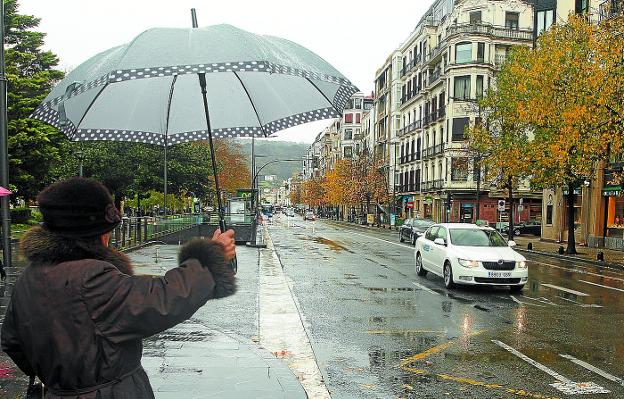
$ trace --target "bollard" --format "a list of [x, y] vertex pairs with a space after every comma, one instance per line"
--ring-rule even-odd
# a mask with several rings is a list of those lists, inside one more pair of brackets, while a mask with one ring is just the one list
[[596, 255], [597, 262], [598, 261], [604, 262], [604, 252], [602, 251], [598, 251]]
[[528, 251], [529, 250], [533, 250], [533, 243], [531, 242], [529, 242], [527, 246]]
[[563, 255], [564, 253], [564, 247], [562, 246], [560, 246], [558, 250], [558, 254]]

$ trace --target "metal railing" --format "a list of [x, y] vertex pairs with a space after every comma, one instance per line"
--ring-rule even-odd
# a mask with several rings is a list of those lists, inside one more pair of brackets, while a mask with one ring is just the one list
[[441, 68], [436, 68], [429, 77], [428, 84], [429, 87], [433, 85], [434, 83], [440, 79], [441, 75]]
[[440, 143], [442, 144], [435, 145], [422, 150], [422, 155], [423, 159], [431, 158], [443, 153], [445, 149], [445, 143]]
[[421, 56], [420, 54], [415, 57], [409, 62], [405, 65], [403, 67], [401, 70], [401, 77], [405, 76], [406, 74], [418, 65], [421, 61]]
[[402, 128], [398, 130], [397, 135], [400, 137], [413, 131], [422, 128], [422, 120], [417, 120]]
[[460, 25], [452, 25], [447, 28], [447, 37], [455, 35], [472, 34], [478, 34], [491, 36], [500, 38], [516, 40], [522, 40], [533, 41], [533, 30], [517, 29], [513, 29], [505, 27], [488, 25], [486, 24], [462, 24]]
[[439, 180], [435, 180], [424, 182], [422, 182], [422, 191], [425, 192], [429, 192], [438, 190], [442, 189], [444, 183], [444, 179], [437, 179]]
[[111, 246], [119, 249], [123, 249], [138, 246], [153, 241], [157, 241], [164, 236], [170, 234], [178, 232], [195, 226], [204, 222], [206, 216], [200, 215], [174, 215], [166, 218], [162, 217], [124, 217], [121, 224], [114, 230], [111, 239]]

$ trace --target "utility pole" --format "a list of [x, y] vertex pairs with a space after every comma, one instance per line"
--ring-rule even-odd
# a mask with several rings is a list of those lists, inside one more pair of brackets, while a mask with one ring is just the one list
[[[7, 107], [7, 81], [5, 73], [5, 56], [4, 52], [5, 34], [5, 6], [4, 1], [0, 1], [0, 33], [1, 37], [0, 60], [0, 183], [3, 187], [8, 188], [9, 182], [8, 146]], [[8, 196], [1, 197], [3, 259], [5, 267], [11, 267], [11, 232], [10, 227], [11, 223], [10, 219], [9, 198]]]

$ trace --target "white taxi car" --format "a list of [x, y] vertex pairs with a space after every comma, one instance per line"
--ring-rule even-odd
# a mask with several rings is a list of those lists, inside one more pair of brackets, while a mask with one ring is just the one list
[[431, 226], [422, 236], [417, 239], [415, 253], [415, 263], [416, 273], [420, 276], [425, 276], [428, 271], [444, 278], [445, 286], [450, 289], [456, 284], [509, 286], [512, 291], [517, 292], [521, 291], [528, 279], [528, 268], [526, 258], [512, 249], [516, 244], [512, 241], [507, 241], [495, 230], [489, 227], [480, 227], [474, 224], [456, 223], [444, 223]]

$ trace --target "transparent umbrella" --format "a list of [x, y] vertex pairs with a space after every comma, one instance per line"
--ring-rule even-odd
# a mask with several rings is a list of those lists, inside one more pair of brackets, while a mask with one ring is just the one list
[[[190, 141], [209, 139], [217, 194], [219, 190], [212, 138], [247, 137], [266, 137], [280, 130], [313, 121], [341, 116], [345, 105], [357, 88], [333, 67], [316, 54], [297, 44], [282, 38], [253, 34], [229, 25], [217, 25], [201, 28], [156, 28], [145, 31], [129, 43], [97, 54], [74, 69], [52, 91], [31, 116], [59, 128], [69, 139], [76, 141], [122, 141], [146, 143], [167, 147]], [[225, 229], [221, 197], [217, 195], [221, 229]]]

